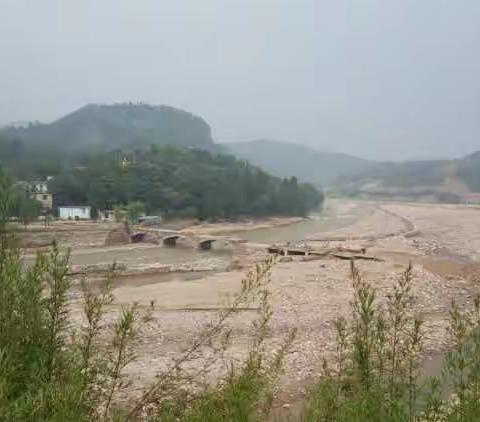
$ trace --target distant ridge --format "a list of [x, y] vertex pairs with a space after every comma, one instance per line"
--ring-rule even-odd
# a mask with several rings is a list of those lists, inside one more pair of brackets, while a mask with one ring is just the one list
[[222, 144], [226, 149], [238, 157], [249, 161], [278, 176], [286, 177], [295, 176], [304, 181], [312, 183], [317, 186], [328, 185], [340, 176], [347, 176], [368, 168], [373, 162], [345, 154], [319, 151], [308, 146], [267, 139], [236, 142]]
[[480, 150], [461, 159], [447, 160], [432, 160], [378, 163], [363, 170], [353, 175], [342, 177], [336, 181], [336, 190], [343, 195], [364, 197], [371, 199], [388, 199], [434, 201], [449, 202], [462, 202], [467, 195], [473, 192], [480, 192]]

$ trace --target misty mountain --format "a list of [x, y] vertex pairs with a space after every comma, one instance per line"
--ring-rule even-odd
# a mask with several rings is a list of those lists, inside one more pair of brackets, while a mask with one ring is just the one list
[[240, 158], [247, 160], [273, 174], [283, 177], [295, 176], [303, 181], [307, 181], [317, 186], [327, 185], [339, 177], [354, 174], [371, 166], [373, 162], [345, 154], [319, 151], [307, 146], [271, 140], [261, 140], [223, 144], [229, 152]]
[[18, 139], [28, 146], [59, 149], [65, 153], [74, 153], [87, 151], [105, 151], [128, 146], [140, 146], [152, 144], [163, 145], [169, 144], [181, 147], [192, 147], [208, 150], [215, 148], [211, 135], [211, 128], [203, 119], [188, 112], [166, 106], [155, 106], [140, 104], [95, 105], [91, 104], [69, 114], [49, 124], [31, 124], [26, 127], [9, 127], [2, 129], [0, 133], [10, 139]]
[[334, 187], [338, 194], [371, 198], [403, 199], [410, 200], [439, 200], [443, 202], [454, 202], [461, 201], [463, 196], [473, 192], [480, 192], [480, 151], [460, 159], [448, 160], [414, 161], [377, 163], [355, 174], [342, 177], [336, 180]]

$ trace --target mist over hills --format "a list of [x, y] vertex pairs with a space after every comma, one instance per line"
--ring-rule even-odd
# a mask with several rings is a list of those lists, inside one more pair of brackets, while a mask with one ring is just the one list
[[128, 103], [111, 105], [87, 105], [49, 124], [32, 123], [27, 125], [17, 125], [0, 129], [0, 159], [14, 177], [26, 178], [58, 173], [69, 166], [79, 164], [90, 156], [116, 150], [133, 150], [151, 145], [163, 146], [172, 145], [179, 148], [194, 149], [234, 155], [239, 159], [247, 161], [278, 177], [287, 178], [294, 176], [301, 181], [325, 188], [332, 194], [370, 198], [421, 199], [434, 200], [445, 194], [453, 194], [459, 197], [471, 192], [480, 192], [480, 152], [455, 160], [425, 160], [398, 162], [376, 162], [341, 153], [325, 152], [303, 145], [266, 139], [220, 144], [214, 142], [209, 125], [204, 119], [191, 113], [171, 107]]
[[[294, 178], [281, 178], [272, 176], [258, 167], [224, 154], [223, 148], [213, 142], [210, 127], [203, 119], [187, 112], [169, 107], [138, 104], [108, 105], [88, 105], [50, 124], [30, 124], [26, 127], [8, 127], [0, 132], [0, 167], [4, 167], [14, 181], [30, 181], [52, 175], [48, 185], [56, 204], [88, 204], [96, 209], [112, 209], [117, 205], [140, 201], [146, 212], [168, 216], [200, 218], [225, 218], [247, 215], [306, 215], [322, 203], [323, 195], [310, 184], [300, 183]], [[17, 182], [17, 187], [26, 185]]]
[[27, 174], [31, 163], [31, 155], [37, 157], [38, 161], [48, 161], [48, 165], [41, 165], [40, 170], [44, 173], [55, 173], [56, 168], [52, 168], [52, 157], [74, 163], [79, 161], [82, 156], [122, 149], [133, 149], [148, 145], [171, 145], [182, 148], [192, 148], [234, 155], [240, 159], [246, 160], [279, 177], [296, 177], [300, 180], [319, 186], [330, 184], [339, 177], [353, 174], [368, 167], [373, 162], [344, 154], [318, 151], [306, 146], [270, 140], [260, 140], [227, 144], [216, 144], [212, 138], [211, 129], [204, 119], [188, 112], [164, 105], [160, 106], [127, 103], [111, 105], [87, 105], [51, 123], [46, 124], [36, 123], [6, 127], [0, 130], [0, 159], [5, 162], [15, 161], [15, 170], [21, 168], [20, 174]]
[[31, 124], [26, 127], [7, 127], [1, 130], [0, 134], [11, 139], [17, 139], [28, 145], [40, 145], [46, 148], [56, 148], [67, 154], [93, 150], [104, 151], [134, 145], [138, 146], [151, 144], [164, 145], [170, 144], [182, 147], [192, 147], [208, 150], [216, 148], [211, 136], [211, 128], [203, 119], [188, 112], [170, 107], [128, 103], [112, 105], [99, 105], [91, 104], [81, 108], [49, 124]]
[[344, 154], [319, 151], [306, 146], [271, 140], [254, 140], [256, 141], [238, 142], [225, 144], [225, 148], [237, 157], [245, 159], [265, 169], [273, 174], [283, 177], [296, 176], [302, 180], [327, 189], [330, 194], [342, 196], [361, 197], [368, 199], [387, 199], [453, 202], [462, 202], [469, 193], [480, 192], [480, 151], [459, 159], [446, 160], [415, 160], [399, 162], [379, 162], [367, 160]]
[[343, 196], [363, 197], [371, 199], [389, 199], [435, 201], [446, 202], [463, 202], [470, 193], [480, 192], [480, 151], [459, 159], [447, 160], [413, 161], [377, 163], [355, 174], [338, 178], [331, 186], [332, 190]]
[[342, 153], [324, 152], [302, 145], [265, 139], [230, 143], [223, 145], [230, 153], [261, 167], [275, 175], [283, 177], [297, 176], [300, 180], [309, 182], [317, 186], [324, 186], [329, 184], [340, 177], [357, 173], [371, 166], [374, 162]]

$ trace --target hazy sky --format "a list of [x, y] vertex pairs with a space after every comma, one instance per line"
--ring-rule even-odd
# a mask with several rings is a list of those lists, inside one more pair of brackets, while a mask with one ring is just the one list
[[200, 115], [211, 124], [215, 139], [222, 141], [268, 137], [313, 145], [321, 149], [346, 152], [372, 158], [402, 159], [406, 158], [456, 156], [480, 149], [480, 0], [0, 0], [0, 124], [21, 120], [50, 121], [87, 103], [105, 103], [135, 101], [176, 106]]

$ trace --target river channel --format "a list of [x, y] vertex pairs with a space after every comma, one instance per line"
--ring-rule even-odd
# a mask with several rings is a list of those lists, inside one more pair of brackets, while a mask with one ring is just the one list
[[[212, 249], [208, 251], [202, 251], [197, 248], [195, 243], [187, 239], [177, 241], [177, 247], [173, 248], [160, 245], [152, 245], [125, 247], [114, 247], [107, 250], [103, 248], [99, 249], [95, 248], [73, 251], [70, 262], [74, 265], [105, 264], [114, 262], [137, 266], [155, 262], [167, 265], [176, 265], [194, 262], [199, 260], [218, 259], [229, 260], [234, 253], [232, 246], [222, 242], [215, 242]], [[340, 206], [327, 203], [323, 210], [312, 213], [308, 218], [296, 223], [268, 228], [262, 228], [245, 231], [233, 231], [227, 235], [245, 240], [251, 243], [270, 244], [274, 243], [299, 242], [309, 236], [328, 232], [350, 226], [360, 219], [366, 216], [374, 210], [374, 205], [366, 203], [350, 203]], [[169, 275], [165, 274], [160, 277], [167, 280]]]
[[310, 236], [317, 235], [322, 233], [329, 232], [353, 225], [357, 221], [363, 218], [374, 211], [375, 207], [373, 204], [357, 202], [342, 206], [334, 206], [327, 202], [323, 209], [312, 213], [309, 217], [302, 221], [287, 225], [268, 228], [256, 229], [250, 231], [236, 232], [231, 233], [235, 236], [246, 240], [253, 243], [271, 243], [294, 242], [299, 242]]

